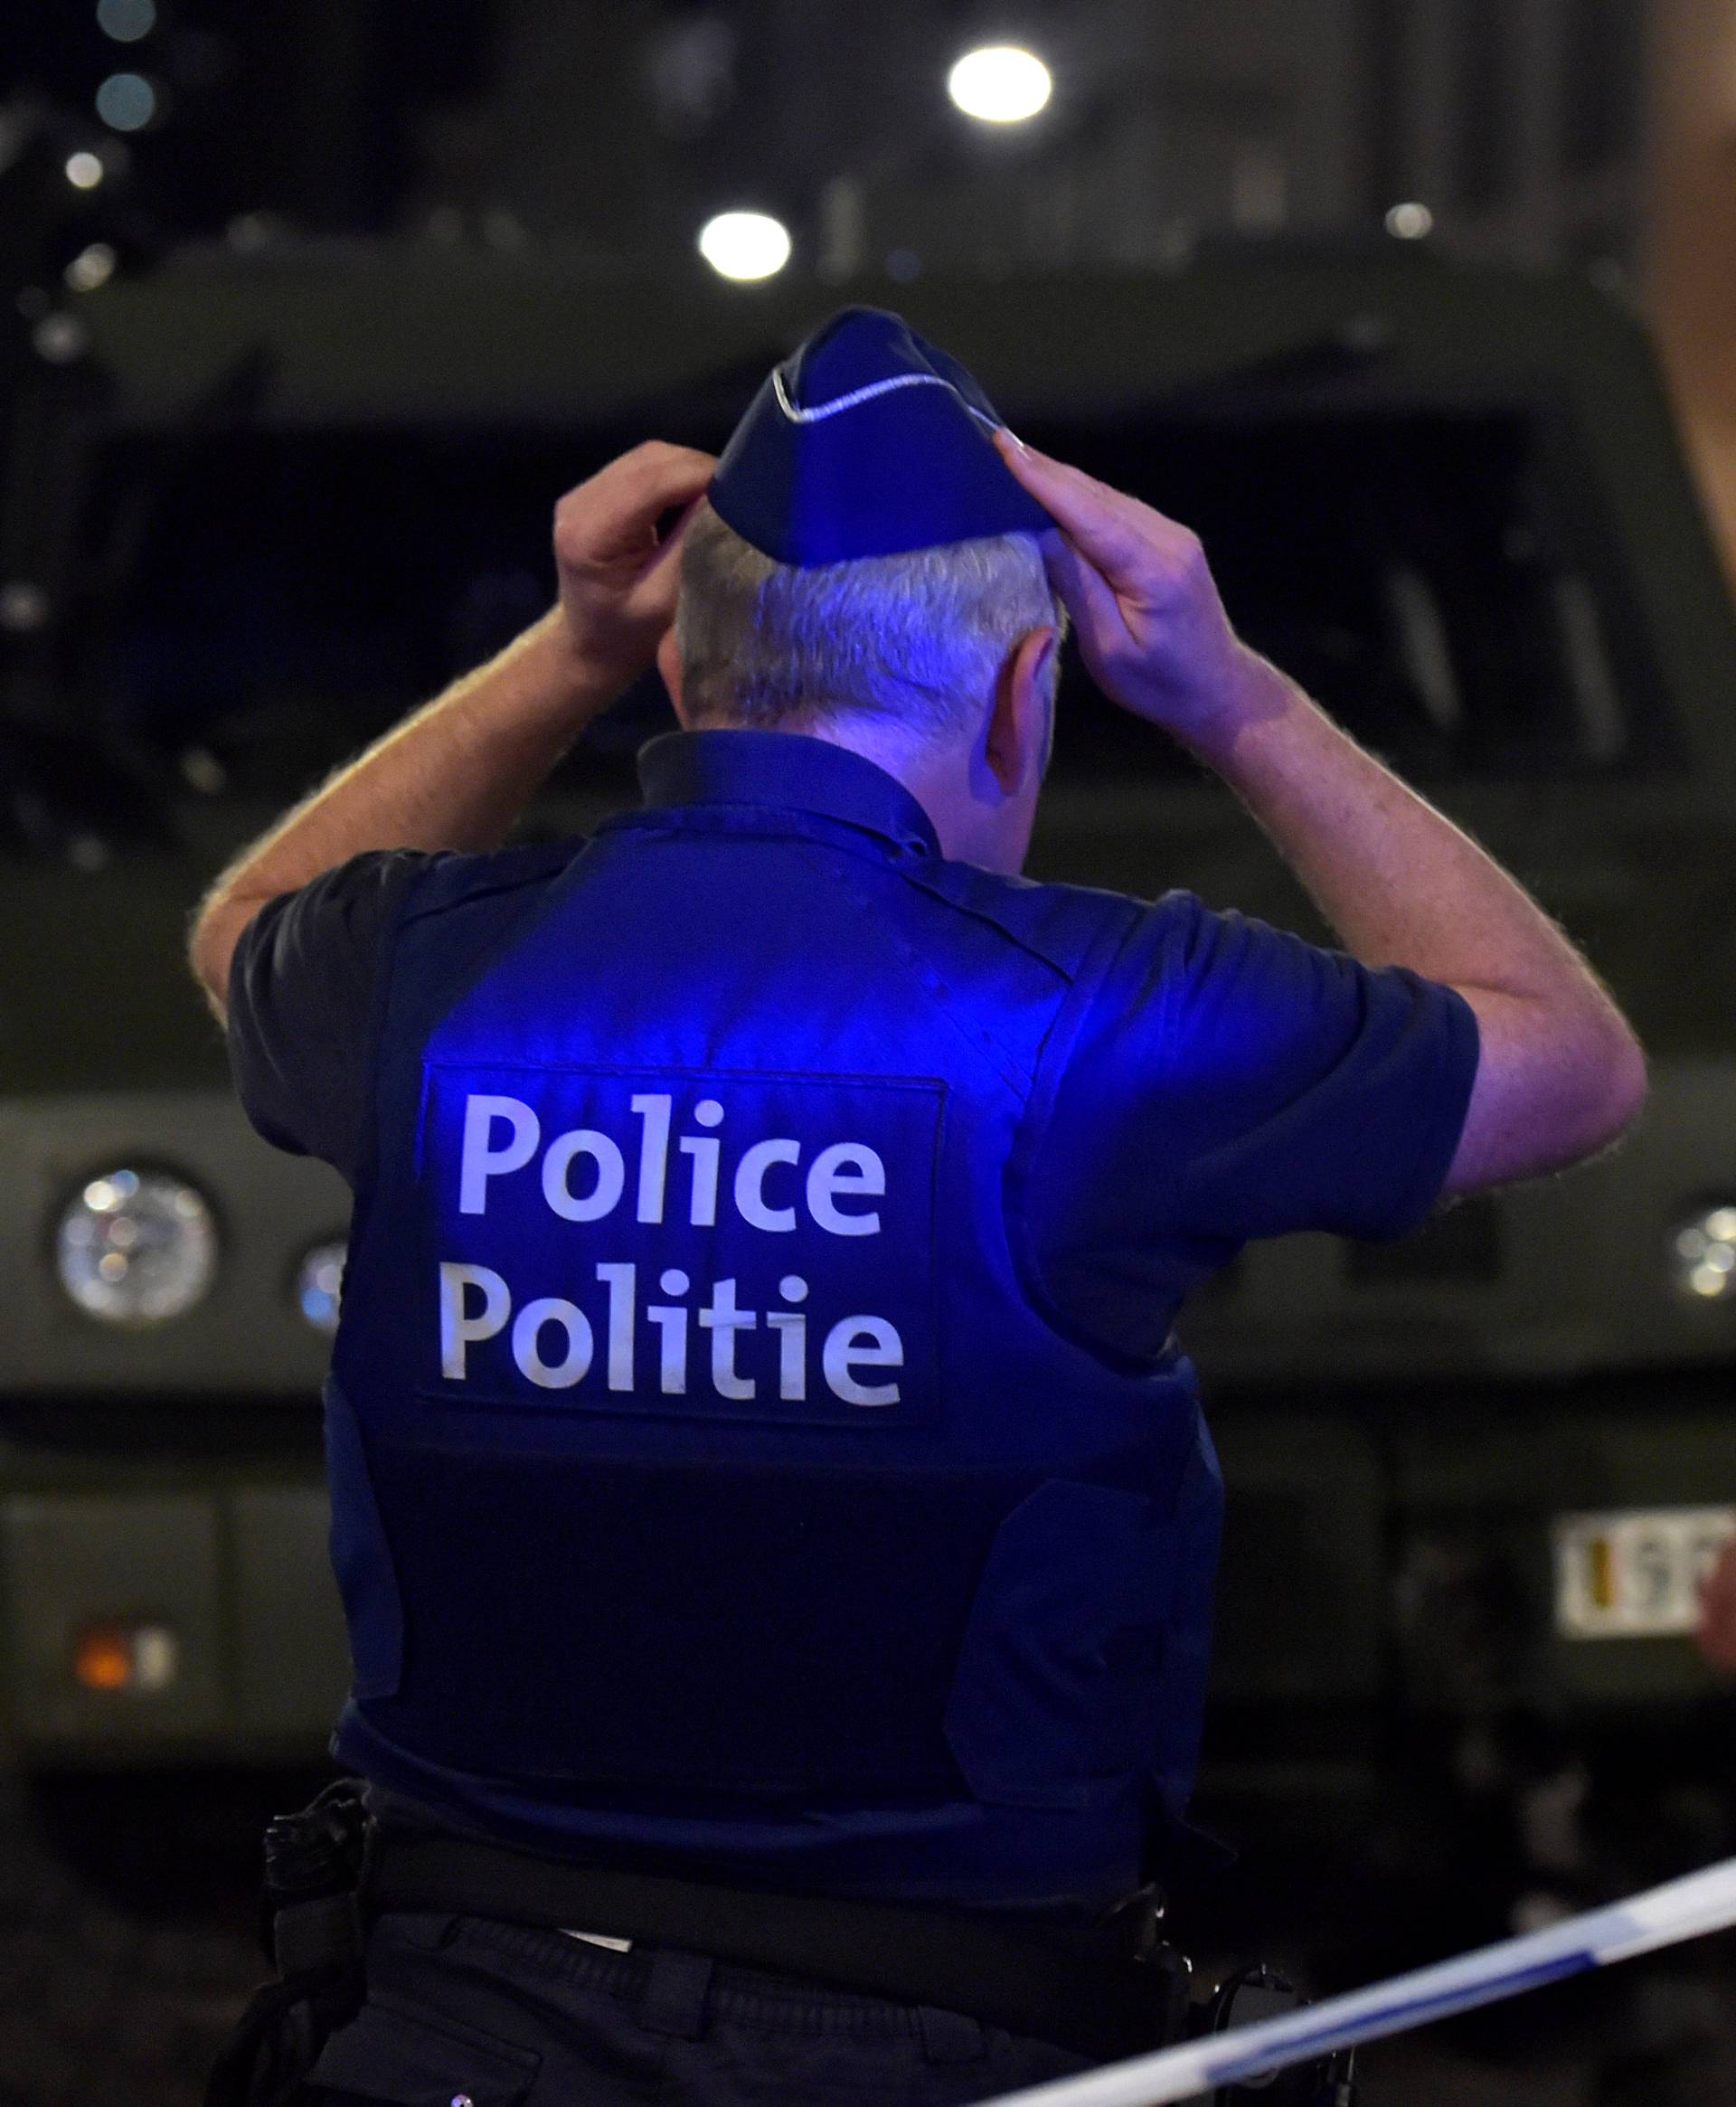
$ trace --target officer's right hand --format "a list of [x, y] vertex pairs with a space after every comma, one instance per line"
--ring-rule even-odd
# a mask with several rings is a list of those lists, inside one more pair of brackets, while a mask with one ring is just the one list
[[1059, 531], [1043, 538], [1050, 580], [1073, 619], [1086, 667], [1109, 699], [1192, 744], [1208, 747], [1232, 726], [1247, 666], [1259, 661], [1236, 636], [1227, 619], [1200, 541], [1191, 531], [1129, 496], [1023, 443], [1003, 429], [995, 438], [1005, 464], [1058, 524]]
[[[619, 457], [561, 498], [555, 510], [553, 537], [561, 605], [571, 646], [588, 680], [611, 690], [623, 689], [651, 666], [658, 642], [674, 619], [678, 580], [676, 553], [692, 511], [709, 486], [716, 458], [692, 449], [650, 440]], [[656, 530], [659, 519], [679, 509], [682, 516], [660, 540]]]

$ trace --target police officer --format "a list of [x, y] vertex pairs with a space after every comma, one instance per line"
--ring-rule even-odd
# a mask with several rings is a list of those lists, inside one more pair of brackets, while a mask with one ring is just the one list
[[[1201, 1712], [1221, 1481], [1172, 1323], [1185, 1296], [1253, 1238], [1309, 1229], [1391, 1238], [1449, 1196], [1558, 1168], [1604, 1146], [1634, 1118], [1646, 1087], [1638, 1046], [1581, 959], [1512, 880], [1233, 635], [1198, 542], [1181, 525], [1012, 438], [968, 373], [887, 314], [839, 315], [770, 375], [722, 457], [642, 445], [564, 498], [555, 516], [559, 608], [302, 805], [220, 881], [196, 923], [193, 965], [227, 1018], [241, 1097], [268, 1139], [332, 1161], [356, 1193], [345, 1290], [326, 1406], [335, 1550], [355, 1669], [334, 1750], [366, 1782], [374, 1840], [364, 1999], [324, 2042], [308, 2098], [511, 2101], [981, 2098], [1158, 2038], [1158, 1987], [1123, 1961], [1113, 1906], [1200, 1847], [1184, 1822]], [[1345, 947], [1331, 952], [1173, 892], [1156, 902], [1020, 879], [1050, 744], [1057, 647], [1068, 615], [1103, 693], [1218, 772], [1309, 888]], [[582, 842], [501, 846], [549, 769], [655, 657], [684, 726], [641, 754], [646, 802]]]

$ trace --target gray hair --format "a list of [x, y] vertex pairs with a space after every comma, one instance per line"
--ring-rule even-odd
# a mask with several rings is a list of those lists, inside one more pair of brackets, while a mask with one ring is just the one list
[[1050, 587], [1033, 534], [1014, 533], [891, 555], [805, 568], [778, 563], [736, 534], [706, 504], [691, 521], [683, 551], [675, 634], [682, 666], [685, 714], [694, 725], [799, 730], [841, 716], [870, 717], [905, 727], [920, 742], [967, 730], [986, 703], [1001, 667], [1024, 634], [1046, 626], [1064, 634], [1066, 618]]

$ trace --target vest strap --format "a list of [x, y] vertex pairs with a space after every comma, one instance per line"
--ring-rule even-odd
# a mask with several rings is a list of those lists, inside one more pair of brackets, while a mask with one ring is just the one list
[[554, 1930], [571, 1925], [969, 2017], [1101, 2061], [1133, 2055], [1181, 2037], [1185, 2031], [1188, 1963], [1167, 1946], [1136, 1960], [1116, 1928], [1007, 1928], [972, 1912], [726, 1889], [655, 1876], [571, 1865], [465, 1838], [380, 1836], [366, 1888], [367, 1911], [463, 1914]]

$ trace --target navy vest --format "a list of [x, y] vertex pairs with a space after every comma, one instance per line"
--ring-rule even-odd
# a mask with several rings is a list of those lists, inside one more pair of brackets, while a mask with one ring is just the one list
[[573, 1853], [770, 1885], [969, 1902], [1106, 1898], [1132, 1885], [1185, 1806], [1198, 1738], [1221, 1488], [1186, 1362], [1122, 1357], [1051, 1303], [1022, 1225], [1021, 1182], [1076, 1023], [1135, 909], [1117, 895], [999, 880], [940, 858], [920, 808], [878, 769], [819, 742], [769, 733], [680, 734], [649, 750], [648, 789], [670, 801], [613, 821], [581, 848], [438, 863], [411, 895], [396, 936], [376, 1066], [374, 1165], [361, 1179], [328, 1404], [336, 1562], [350, 1620], [356, 1679], [335, 1745], [344, 1761], [476, 1827]]

